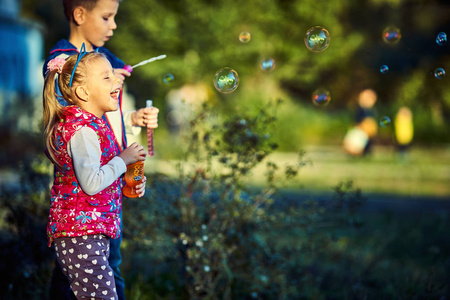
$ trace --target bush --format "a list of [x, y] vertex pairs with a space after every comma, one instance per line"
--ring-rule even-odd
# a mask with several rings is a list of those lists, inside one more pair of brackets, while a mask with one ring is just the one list
[[11, 160], [19, 163], [14, 169], [20, 180], [16, 182], [0, 186], [0, 209], [1, 213], [0, 224], [1, 237], [0, 242], [0, 273], [3, 274], [3, 279], [0, 283], [0, 299], [44, 299], [48, 292], [48, 287], [54, 255], [52, 249], [47, 247], [46, 224], [50, 196], [49, 185], [49, 175], [36, 171], [36, 162], [40, 162], [39, 155], [33, 159]]
[[[274, 202], [277, 191], [283, 181], [294, 178], [305, 164], [302, 152], [294, 164], [281, 168], [269, 160], [269, 156], [278, 146], [271, 141], [271, 134], [275, 128], [277, 103], [270, 103], [253, 115], [242, 113], [234, 115], [222, 121], [206, 106], [191, 123], [182, 162], [178, 164], [178, 178], [172, 179], [159, 174], [150, 177], [148, 186], [153, 187], [147, 192], [144, 200], [125, 203], [124, 214], [127, 252], [140, 252], [139, 258], [146, 261], [134, 261], [131, 268], [142, 277], [133, 277], [132, 281], [143, 281], [142, 285], [134, 285], [132, 293], [139, 295], [139, 299], [149, 299], [156, 295], [163, 296], [176, 295], [180, 298], [201, 299], [298, 299], [300, 295], [311, 296], [319, 289], [321, 282], [312, 270], [316, 264], [315, 260], [336, 240], [324, 230], [331, 226], [352, 226], [358, 223], [354, 215], [362, 200], [360, 192], [353, 193], [351, 183], [336, 187], [337, 197], [323, 204], [313, 200], [282, 209]], [[258, 164], [266, 164], [266, 185], [256, 190], [246, 186], [244, 179]], [[334, 214], [325, 214], [333, 209]], [[150, 298], [143, 298], [147, 293]]]

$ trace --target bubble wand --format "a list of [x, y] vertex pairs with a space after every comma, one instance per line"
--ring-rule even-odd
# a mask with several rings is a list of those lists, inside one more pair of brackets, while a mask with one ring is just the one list
[[[154, 129], [147, 127], [147, 133], [148, 151], [148, 155], [150, 156], [154, 156], [153, 139], [153, 130]], [[147, 100], [146, 103], [146, 107], [150, 108], [153, 107], [153, 101], [151, 100]]]
[[162, 55], [161, 55], [142, 61], [137, 64], [133, 66], [129, 65], [124, 66], [123, 70], [124, 69], [131, 73], [132, 72], [134, 68], [144, 65], [157, 60], [161, 60], [167, 57], [168, 56], [164, 54]]

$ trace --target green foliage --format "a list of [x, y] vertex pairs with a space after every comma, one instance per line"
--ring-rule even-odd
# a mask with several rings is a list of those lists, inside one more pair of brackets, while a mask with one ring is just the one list
[[[164, 72], [172, 72], [179, 84], [203, 81], [211, 84], [213, 74], [221, 67], [228, 66], [237, 70], [243, 83], [261, 75], [258, 65], [264, 57], [273, 57], [277, 65], [273, 77], [290, 85], [315, 85], [320, 83], [322, 75], [338, 67], [342, 67], [351, 59], [351, 55], [362, 42], [362, 36], [356, 31], [348, 33], [346, 29], [349, 25], [343, 16], [348, 8], [343, 2], [309, 1], [299, 1], [280, 3], [270, 0], [262, 5], [259, 1], [206, 3], [202, 1], [192, 1], [184, 3], [173, 1], [166, 2], [148, 1], [141, 3], [130, 1], [122, 3], [117, 21], [120, 27], [111, 43], [111, 47], [121, 54], [124, 60], [132, 64], [156, 54], [165, 53], [169, 56], [165, 61], [136, 70], [136, 76], [141, 77], [148, 83], [149, 78], [152, 82], [160, 83]], [[333, 46], [328, 49], [326, 55], [308, 52], [304, 44], [304, 36], [307, 30], [314, 25], [320, 25], [329, 29], [333, 37], [331, 42]], [[250, 31], [253, 39], [247, 44], [241, 44], [237, 38], [242, 31]], [[313, 88], [307, 88], [311, 93]], [[159, 90], [158, 84], [154, 87]]]
[[[210, 88], [208, 99], [199, 100], [226, 101], [225, 105], [232, 106], [245, 95], [246, 99], [258, 98], [262, 102], [280, 97], [287, 99], [290, 123], [295, 130], [284, 133], [284, 137], [278, 142], [282, 151], [298, 151], [292, 141], [303, 143], [340, 144], [346, 131], [344, 120], [351, 127], [356, 100], [360, 91], [369, 87], [374, 89], [379, 95], [377, 105], [379, 111], [393, 118], [401, 105], [412, 107], [416, 129], [415, 142], [448, 142], [448, 135], [445, 126], [448, 122], [449, 85], [443, 82], [447, 79], [438, 80], [432, 75], [434, 68], [447, 66], [449, 59], [444, 47], [433, 46], [433, 38], [447, 17], [434, 15], [427, 9], [415, 9], [426, 2], [418, 1], [413, 5], [406, 1], [391, 2], [323, 1], [265, 1], [263, 5], [258, 1], [241, 2], [237, 1], [210, 3], [198, 0], [186, 3], [149, 1], [142, 3], [128, 1], [121, 4], [117, 22], [120, 27], [110, 45], [123, 59], [131, 64], [155, 55], [166, 53], [168, 59], [137, 70], [128, 82], [139, 95], [138, 99], [156, 98], [164, 116], [165, 103], [160, 102], [167, 96], [168, 88], [162, 81], [164, 74], [169, 72], [175, 75], [174, 84], [169, 88], [177, 88], [187, 84], [203, 83]], [[212, 80], [215, 72], [225, 66], [234, 68], [240, 75], [240, 87], [230, 95], [213, 94]], [[327, 28], [331, 35], [330, 46], [325, 52], [313, 53], [304, 46], [304, 36], [307, 30], [316, 24]], [[386, 25], [383, 13], [389, 11], [391, 21], [405, 33], [398, 45], [388, 45], [382, 41], [381, 34]], [[329, 89], [333, 101], [325, 109], [315, 111], [310, 99], [312, 92], [319, 87]], [[395, 15], [412, 15], [417, 19], [436, 19], [435, 24], [418, 23], [413, 24], [400, 20]], [[267, 57], [275, 58], [276, 65], [273, 72], [262, 72], [259, 67], [261, 60]], [[243, 45], [237, 38], [242, 31], [249, 31], [252, 37], [249, 43]], [[327, 113], [326, 126], [310, 124]], [[388, 74], [379, 74], [379, 66], [388, 63], [391, 69]], [[300, 110], [309, 111], [307, 118], [299, 118]], [[299, 137], [296, 131], [307, 132]], [[408, 37], [408, 33], [415, 35], [415, 39]]]

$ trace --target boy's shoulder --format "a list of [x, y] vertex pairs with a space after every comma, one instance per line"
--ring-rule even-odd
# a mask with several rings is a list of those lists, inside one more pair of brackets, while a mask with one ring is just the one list
[[[66, 39], [62, 39], [56, 43], [54, 47], [50, 50], [49, 55], [46, 59], [43, 66], [43, 72], [44, 78], [47, 68], [48, 62], [52, 59], [56, 57], [61, 57], [66, 58], [73, 54], [77, 54], [78, 52], [77, 48]], [[116, 56], [114, 54], [104, 47], [99, 47], [97, 52], [103, 53], [107, 58], [110, 62], [113, 68], [123, 68], [126, 64]]]
[[67, 40], [65, 39], [61, 39], [63, 40], [58, 41], [55, 45], [50, 51], [48, 56], [45, 61], [43, 67], [43, 74], [45, 78], [45, 75], [47, 70], [48, 62], [52, 59], [56, 57], [61, 57], [65, 59], [71, 55], [79, 53], [78, 52], [77, 48]]

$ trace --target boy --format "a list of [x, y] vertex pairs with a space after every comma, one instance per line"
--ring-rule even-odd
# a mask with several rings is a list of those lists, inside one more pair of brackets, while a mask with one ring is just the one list
[[[87, 51], [97, 50], [106, 55], [114, 70], [114, 75], [123, 83], [125, 76], [131, 76], [129, 72], [123, 69], [125, 64], [104, 47], [105, 42], [109, 40], [117, 26], [114, 20], [118, 10], [120, 0], [63, 0], [64, 14], [70, 25], [70, 34], [68, 40], [63, 39], [54, 46], [44, 64], [44, 77], [48, 62], [55, 57], [67, 57], [78, 52], [84, 42]], [[116, 146], [119, 152], [127, 146], [126, 133], [136, 135], [140, 133], [140, 126], [145, 126], [156, 129], [158, 108], [143, 108], [136, 111], [122, 112], [122, 93], [121, 93], [118, 111], [106, 113], [104, 119], [116, 136]], [[121, 262], [120, 245], [122, 237], [111, 239], [109, 263], [113, 270], [119, 299], [124, 299], [124, 280], [120, 275], [119, 266]], [[53, 272], [50, 295], [51, 299], [70, 299], [69, 283], [62, 273], [57, 262]], [[64, 105], [62, 98], [60, 103]]]

